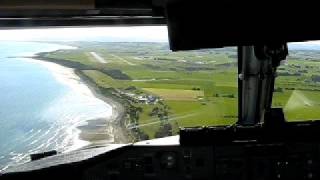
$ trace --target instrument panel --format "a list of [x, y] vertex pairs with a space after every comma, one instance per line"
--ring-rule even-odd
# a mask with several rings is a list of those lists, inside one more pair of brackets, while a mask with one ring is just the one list
[[128, 152], [123, 153], [118, 156], [91, 167], [86, 170], [84, 174], [84, 179], [93, 179], [97, 180], [101, 179], [111, 179], [109, 180], [118, 179], [166, 179], [170, 178], [179, 179], [213, 179], [213, 150], [211, 147], [183, 148], [176, 146], [160, 146], [156, 148], [154, 147], [141, 147], [134, 147]]
[[85, 149], [76, 151], [69, 153], [59, 154], [24, 164], [8, 171], [0, 177], [1, 180], [12, 179], [60, 179], [105, 180], [124, 180], [128, 179], [163, 180], [177, 179], [186, 180], [192, 179], [201, 180], [209, 179], [214, 180], [273, 180], [286, 179], [290, 180], [313, 179], [320, 179], [319, 174], [319, 151], [320, 143], [316, 142], [276, 142], [260, 143], [252, 141], [235, 141], [231, 143], [207, 145], [181, 145], [178, 143], [170, 143], [170, 137], [161, 139], [166, 143], [152, 143], [159, 140], [153, 140], [143, 143], [138, 143], [130, 145], [119, 145], [116, 147], [105, 147]]
[[293, 180], [310, 179], [319, 179], [319, 145], [303, 143], [298, 143], [288, 144], [282, 143], [270, 144], [240, 143], [238, 144], [228, 145], [193, 147], [171, 146], [160, 146], [156, 147], [152, 146], [141, 146], [133, 147], [130, 151], [119, 154], [119, 156], [106, 160], [85, 170], [83, 179], [97, 180], [108, 179], [112, 180], [121, 179], [148, 179], [152, 180], [161, 179], [193, 179], [202, 180], [206, 179], [229, 180], [245, 180], [250, 179], [254, 180], [273, 179], [289, 179]]

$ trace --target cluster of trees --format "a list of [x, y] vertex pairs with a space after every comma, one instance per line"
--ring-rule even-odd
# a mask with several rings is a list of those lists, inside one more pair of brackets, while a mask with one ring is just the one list
[[315, 82], [320, 82], [320, 76], [318, 75], [312, 75], [311, 78], [312, 81]]
[[161, 103], [161, 107], [154, 107], [150, 113], [148, 114], [153, 117], [158, 117], [160, 121], [160, 126], [158, 130], [156, 131], [155, 136], [157, 138], [165, 137], [167, 136], [171, 136], [172, 134], [172, 126], [169, 122], [169, 106], [165, 105], [166, 104]]
[[[130, 121], [130, 123], [136, 125], [134, 126], [138, 126], [139, 124], [140, 113], [144, 112], [142, 107], [136, 107], [132, 105], [131, 104], [128, 108], [127, 106], [127, 111]], [[133, 134], [136, 140], [136, 141], [147, 140], [149, 139], [149, 136], [138, 127], [136, 127], [131, 130], [131, 131]]]
[[150, 64], [142, 64], [145, 66], [149, 68], [154, 70], [158, 70], [162, 68], [159, 66], [154, 65]]
[[237, 67], [237, 62], [232, 62], [230, 63], [226, 63], [218, 64], [214, 65], [219, 68], [224, 68], [233, 67]]
[[158, 117], [161, 121], [164, 120], [168, 120], [169, 110], [169, 106], [165, 105], [161, 106], [163, 107], [157, 107], [157, 106], [153, 108], [151, 112], [150, 111], [149, 116], [154, 117]]
[[284, 90], [294, 90], [309, 91], [320, 91], [320, 89], [319, 89], [316, 87], [312, 89], [310, 88], [301, 88], [287, 87], [288, 88], [284, 88]]
[[221, 95], [217, 93], [212, 96], [217, 97], [221, 97], [230, 98], [234, 98], [237, 97], [233, 94], [221, 94]]
[[284, 72], [279, 72], [278, 75], [281, 76], [300, 76], [303, 74], [301, 73], [297, 73], [299, 72], [294, 73]]
[[278, 87], [274, 89], [274, 92], [280, 92], [280, 93], [284, 92], [284, 89], [280, 87]]
[[305, 73], [309, 72], [305, 69], [297, 71], [300, 73]]
[[200, 91], [201, 89], [198, 87], [193, 87], [192, 90], [196, 91]]
[[227, 118], [238, 118], [238, 116], [230, 115], [225, 115], [222, 117]]
[[137, 121], [138, 123], [140, 117], [140, 113], [144, 112], [142, 111], [144, 110], [140, 107], [130, 106], [128, 109], [129, 119], [130, 117], [130, 122], [133, 123], [137, 124]]
[[155, 134], [155, 138], [160, 138], [168, 136], [172, 136], [173, 135], [172, 130], [173, 130], [172, 125], [168, 122], [164, 122], [166, 123], [162, 123], [161, 122], [160, 127], [156, 133]]
[[158, 60], [162, 61], [160, 60], [165, 61], [171, 61], [176, 59], [167, 58], [163, 57], [154, 57], [154, 60]]
[[295, 88], [293, 87], [287, 87], [289, 88], [285, 88], [285, 90], [295, 90]]
[[216, 68], [206, 67], [197, 67], [191, 66], [193, 67], [185, 67], [184, 69], [187, 71], [202, 71], [200, 70], [209, 71], [216, 70]]
[[238, 55], [236, 54], [232, 55], [227, 56], [232, 59], [237, 59], [238, 57]]
[[114, 79], [121, 80], [131, 80], [131, 77], [121, 71], [122, 70], [116, 69], [100, 69], [101, 72], [106, 74]]
[[283, 104], [279, 102], [275, 102], [272, 104], [276, 107], [283, 107]]
[[[169, 106], [160, 101], [158, 105], [160, 105], [154, 107], [149, 114], [149, 116], [156, 117], [158, 117], [160, 121], [160, 128], [155, 132], [155, 136], [156, 138], [168, 136], [172, 135], [172, 126], [169, 122]], [[130, 123], [136, 126], [136, 127], [131, 130], [132, 134], [133, 134], [137, 141], [144, 140], [148, 140], [149, 136], [145, 133], [138, 127], [139, 123], [140, 113], [144, 112], [142, 107], [136, 107], [131, 104], [130, 105], [126, 107], [128, 116], [130, 120]]]
[[137, 141], [147, 140], [151, 139], [150, 138], [147, 134], [140, 130], [140, 128], [136, 128], [131, 131], [134, 133], [134, 134]]
[[134, 86], [130, 86], [124, 89], [127, 91], [134, 91], [138, 89]]
[[292, 64], [289, 66], [293, 67], [298, 68], [298, 69], [302, 67], [299, 65]]

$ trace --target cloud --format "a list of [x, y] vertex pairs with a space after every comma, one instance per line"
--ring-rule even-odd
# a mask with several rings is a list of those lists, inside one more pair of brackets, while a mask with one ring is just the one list
[[168, 42], [167, 26], [133, 26], [131, 27], [101, 27], [79, 28], [67, 28], [27, 29], [4, 30], [0, 30], [0, 40], [5, 41], [84, 41], [88, 40], [101, 41], [122, 41], [145, 42]]

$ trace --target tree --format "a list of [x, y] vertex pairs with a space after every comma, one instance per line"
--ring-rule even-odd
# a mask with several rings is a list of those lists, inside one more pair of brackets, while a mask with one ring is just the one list
[[315, 82], [320, 82], [320, 76], [318, 75], [312, 75], [311, 78], [312, 81]]
[[164, 116], [168, 116], [168, 113], [165, 109], [163, 113]]
[[280, 93], [284, 92], [283, 88], [279, 87], [278, 87], [274, 89], [274, 92], [282, 92]]
[[166, 137], [167, 136], [171, 136], [172, 134], [172, 125], [170, 123], [166, 123], [162, 125], [161, 125], [157, 132], [155, 133], [155, 137], [158, 138]]
[[159, 110], [159, 108], [158, 107], [154, 107], [149, 115], [152, 116], [154, 116], [158, 114]]
[[137, 107], [137, 111], [141, 113], [142, 111], [143, 113], [143, 108], [139, 107]]
[[163, 113], [158, 113], [158, 117], [160, 120], [164, 120], [164, 116]]

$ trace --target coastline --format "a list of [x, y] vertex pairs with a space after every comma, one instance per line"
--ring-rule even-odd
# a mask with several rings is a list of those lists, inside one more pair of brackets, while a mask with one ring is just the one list
[[80, 141], [89, 142], [86, 144], [80, 143], [84, 145], [76, 146], [67, 151], [69, 151], [92, 146], [96, 146], [109, 144], [114, 143], [119, 144], [128, 143], [130, 142], [127, 131], [124, 126], [125, 116], [126, 118], [125, 108], [118, 100], [112, 97], [108, 97], [102, 94], [96, 84], [78, 69], [75, 68], [74, 65], [68, 66], [68, 64], [59, 62], [42, 56], [41, 55], [48, 52], [41, 52], [31, 56], [22, 58], [27, 58], [33, 61], [37, 61], [47, 66], [50, 71], [57, 71], [52, 73], [54, 74], [58, 71], [61, 72], [53, 65], [60, 66], [66, 70], [62, 73], [67, 74], [68, 78], [77, 78], [75, 80], [87, 87], [92, 95], [96, 98], [103, 101], [111, 107], [112, 111], [111, 116], [97, 119], [87, 120], [85, 125], [81, 125], [76, 127], [79, 131], [78, 138]]
[[[87, 85], [88, 89], [89, 88], [96, 98], [100, 99], [111, 106], [112, 110], [112, 114], [107, 121], [107, 125], [109, 125], [113, 127], [113, 129], [111, 133], [114, 135], [114, 139], [113, 143], [119, 143], [117, 144], [125, 143], [129, 143], [128, 134], [127, 136], [127, 131], [124, 126], [125, 117], [126, 115], [124, 106], [114, 98], [105, 96], [101, 93], [96, 84], [93, 82], [86, 76], [80, 71], [74, 70], [75, 74], [80, 78], [83, 83]], [[95, 144], [103, 143], [104, 142], [99, 140], [97, 141], [96, 139]], [[91, 122], [93, 123], [92, 119]]]

